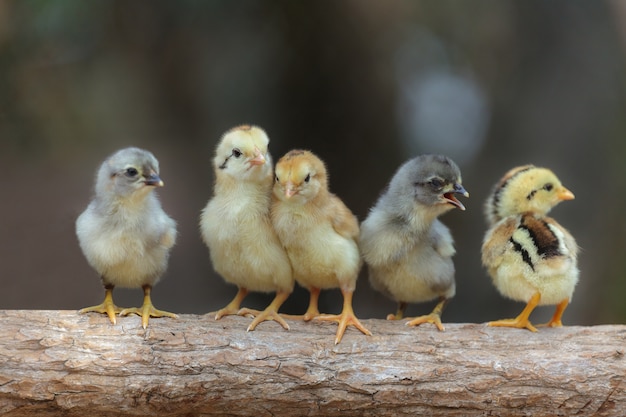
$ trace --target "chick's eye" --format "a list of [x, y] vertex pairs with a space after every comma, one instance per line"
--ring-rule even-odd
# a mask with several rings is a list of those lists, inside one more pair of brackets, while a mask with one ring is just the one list
[[310, 179], [310, 174], [307, 174], [307, 175], [304, 180], [306, 183], [309, 183]]
[[545, 184], [543, 188], [547, 191], [548, 191], [548, 192], [553, 190], [554, 186], [552, 183], [548, 183], [546, 184]]
[[279, 179], [277, 175], [275, 175], [275, 182], [279, 182]]
[[432, 180], [431, 178], [430, 184], [435, 188], [439, 189], [443, 187], [444, 183], [441, 179], [437, 178], [433, 178]]
[[236, 158], [239, 158], [242, 154], [242, 153], [238, 148], [234, 148], [232, 151], [232, 155]]
[[135, 168], [131, 167], [126, 169], [126, 175], [130, 177], [134, 177], [138, 175], [138, 170]]

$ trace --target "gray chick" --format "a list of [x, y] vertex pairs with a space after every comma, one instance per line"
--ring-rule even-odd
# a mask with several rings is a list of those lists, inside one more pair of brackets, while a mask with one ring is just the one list
[[361, 225], [360, 248], [368, 268], [370, 283], [376, 290], [399, 303], [397, 313], [388, 315], [387, 319], [402, 319], [408, 303], [425, 302], [439, 297], [439, 302], [430, 314], [411, 319], [406, 325], [415, 326], [425, 323], [435, 324], [440, 331], [444, 330], [441, 320], [441, 313], [445, 305], [455, 294], [454, 266], [452, 260], [455, 251], [452, 237], [447, 227], [438, 220], [439, 216], [455, 207], [465, 211], [464, 206], [454, 195], [470, 196], [462, 185], [460, 170], [450, 158], [438, 155], [422, 155], [405, 162], [397, 171], [386, 189]]
[[[150, 298], [151, 289], [159, 280], [166, 269], [170, 250], [176, 241], [176, 223], [164, 212], [154, 191], [155, 187], [164, 186], [159, 176], [159, 164], [151, 152], [132, 147], [117, 151], [103, 162], [97, 174], [95, 186], [95, 196], [86, 209], [76, 220], [76, 232], [80, 246], [89, 264], [100, 274], [105, 290], [105, 298], [102, 304], [82, 309], [78, 313], [94, 312], [106, 313], [112, 323], [116, 323], [115, 315], [139, 314], [142, 318], [142, 327], [146, 329], [150, 317], [177, 317], [175, 314], [155, 309]], [[121, 309], [113, 303], [112, 292], [115, 286], [130, 288], [144, 288], [144, 302], [141, 308]]]

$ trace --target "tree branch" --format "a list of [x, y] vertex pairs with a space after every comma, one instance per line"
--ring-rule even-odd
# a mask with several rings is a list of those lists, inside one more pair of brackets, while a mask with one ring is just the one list
[[335, 326], [325, 323], [305, 323], [290, 321], [290, 332], [271, 322], [263, 323], [253, 332], [244, 331], [251, 319], [231, 316], [215, 322], [211, 316], [183, 315], [178, 319], [151, 319], [148, 329], [142, 330], [139, 317], [121, 317], [114, 326], [101, 314], [78, 315], [73, 311], [19, 311], [0, 311], [0, 414], [8, 416], [135, 416], [240, 415], [393, 416], [402, 414], [463, 416], [502, 415], [517, 416], [626, 415], [626, 325], [542, 329], [537, 333], [514, 329], [489, 328], [482, 324], [446, 324], [446, 332], [438, 332], [432, 325], [409, 329], [400, 322], [362, 320], [375, 336], [368, 337], [349, 327], [340, 345], [334, 346]]

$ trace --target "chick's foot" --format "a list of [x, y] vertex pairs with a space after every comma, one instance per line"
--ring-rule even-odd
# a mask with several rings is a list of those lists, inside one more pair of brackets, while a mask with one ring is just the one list
[[116, 314], [120, 313], [122, 309], [114, 304], [112, 294], [113, 287], [107, 287], [105, 290], [105, 299], [101, 304], [94, 306], [84, 308], [78, 311], [79, 314], [82, 314], [90, 312], [94, 312], [103, 314], [107, 314], [112, 324], [116, 324]]
[[278, 312], [280, 307], [291, 293], [287, 292], [278, 292], [272, 302], [265, 310], [261, 311], [245, 308], [239, 310], [238, 315], [245, 316], [252, 316], [254, 319], [247, 329], [247, 331], [253, 331], [257, 325], [264, 321], [277, 321], [284, 329], [289, 330], [289, 326]]
[[344, 305], [342, 313], [339, 315], [333, 315], [323, 314], [315, 317], [315, 320], [324, 321], [331, 321], [339, 323], [336, 335], [335, 344], [339, 344], [348, 325], [352, 325], [362, 332], [363, 334], [371, 336], [372, 334], [368, 329], [363, 326], [355, 315], [352, 306], [352, 292], [343, 290], [342, 291], [344, 298]]
[[142, 307], [136, 307], [124, 309], [119, 312], [120, 316], [125, 316], [131, 314], [136, 314], [142, 317], [142, 326], [145, 330], [148, 325], [150, 317], [154, 317], [158, 318], [162, 317], [179, 318], [176, 314], [169, 312], [156, 309], [152, 304], [150, 294], [151, 290], [151, 286], [144, 286], [144, 301]]

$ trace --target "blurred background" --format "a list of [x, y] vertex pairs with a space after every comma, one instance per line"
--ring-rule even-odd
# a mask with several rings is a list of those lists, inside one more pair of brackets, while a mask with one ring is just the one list
[[[480, 263], [480, 248], [486, 228], [482, 205], [494, 183], [512, 166], [529, 163], [552, 168], [577, 199], [559, 205], [551, 214], [573, 234], [582, 249], [580, 257], [581, 280], [563, 320], [565, 324], [623, 323], [626, 319], [626, 198], [621, 194], [626, 188], [626, 2], [562, 0], [550, 1], [479, 0], [468, 2], [439, 0], [249, 1], [38, 0], [0, 1], [0, 309], [76, 309], [101, 302], [104, 293], [99, 278], [83, 258], [74, 233], [74, 221], [91, 199], [96, 168], [114, 150], [132, 145], [147, 148], [158, 157], [166, 186], [158, 191], [165, 210], [178, 222], [179, 236], [166, 274], [152, 293], [156, 307], [174, 312], [202, 314], [220, 309], [237, 291], [214, 273], [198, 231], [199, 213], [211, 196], [214, 179], [211, 164], [215, 145], [223, 132], [244, 122], [262, 126], [271, 137], [270, 149], [275, 159], [294, 147], [309, 148], [327, 162], [332, 189], [362, 221], [401, 162], [421, 153], [444, 153], [459, 163], [470, 198], [463, 201], [468, 211], [455, 210], [442, 217], [456, 238], [457, 295], [444, 312], [443, 322], [480, 322], [518, 315], [524, 305], [500, 297]], [[363, 269], [354, 298], [355, 311], [360, 318], [383, 318], [397, 306], [370, 289]], [[304, 313], [309, 294], [298, 286], [281, 311]], [[116, 289], [116, 304], [128, 307], [142, 304], [141, 290]], [[340, 312], [341, 292], [324, 291], [319, 305], [323, 312]], [[243, 305], [264, 308], [274, 295], [252, 294]], [[410, 305], [408, 315], [427, 314], [435, 303]], [[535, 323], [550, 318], [554, 307], [541, 307], [531, 318]]]

